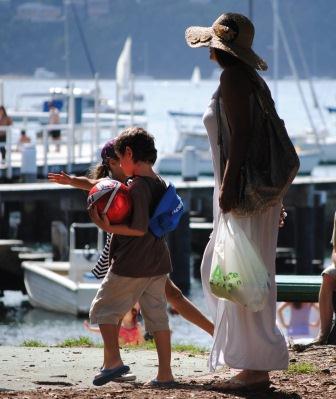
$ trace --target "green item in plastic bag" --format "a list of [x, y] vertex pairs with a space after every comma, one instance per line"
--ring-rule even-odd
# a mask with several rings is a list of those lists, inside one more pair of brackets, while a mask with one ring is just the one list
[[235, 289], [242, 285], [242, 281], [239, 273], [234, 272], [230, 272], [227, 274], [223, 274], [221, 267], [217, 264], [210, 277], [209, 283], [210, 283], [213, 293], [218, 297], [222, 298], [231, 299], [231, 292]]

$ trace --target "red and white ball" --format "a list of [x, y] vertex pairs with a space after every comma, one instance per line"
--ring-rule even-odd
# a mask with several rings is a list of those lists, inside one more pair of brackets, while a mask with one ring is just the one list
[[88, 205], [94, 205], [97, 209], [100, 215], [106, 214], [111, 224], [119, 224], [127, 222], [127, 221], [131, 214], [132, 210], [132, 204], [128, 187], [124, 184], [118, 181], [107, 178], [102, 180], [98, 183], [90, 190], [87, 201]]

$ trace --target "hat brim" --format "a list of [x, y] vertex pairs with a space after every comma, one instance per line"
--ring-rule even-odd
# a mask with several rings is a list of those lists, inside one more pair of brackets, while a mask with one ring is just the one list
[[193, 48], [206, 47], [210, 47], [219, 49], [225, 51], [241, 60], [256, 69], [264, 71], [268, 69], [267, 63], [260, 57], [250, 48], [247, 48], [236, 46], [232, 43], [225, 42], [225, 43], [216, 36], [212, 28], [213, 27], [205, 27], [193, 26], [186, 29], [185, 35], [186, 41], [189, 46]]

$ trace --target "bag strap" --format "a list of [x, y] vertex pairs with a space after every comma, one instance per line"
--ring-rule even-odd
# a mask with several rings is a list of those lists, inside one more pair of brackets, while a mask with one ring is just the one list
[[[153, 208], [150, 213], [153, 214], [161, 199], [167, 190], [169, 185], [161, 176], [157, 175], [158, 179], [165, 184], [165, 191], [162, 195], [156, 202], [157, 203], [153, 204]], [[138, 177], [142, 178], [142, 180], [146, 182], [146, 185], [148, 190], [152, 197], [153, 197], [153, 194], [152, 189], [149, 182], [147, 180], [145, 176], [137, 175], [135, 175], [131, 177]]]
[[220, 96], [220, 85], [216, 96], [216, 114], [218, 134], [217, 139], [217, 143], [219, 147], [220, 157], [220, 173], [221, 183], [223, 180], [224, 174], [226, 161], [224, 157], [224, 149], [223, 126], [221, 117]]
[[111, 194], [108, 201], [107, 202], [102, 213], [105, 214], [106, 214], [110, 206], [118, 191], [121, 185], [121, 182], [117, 182], [116, 186], [114, 190]]
[[[229, 226], [228, 221], [226, 218], [225, 214], [222, 211], [220, 216], [223, 220], [225, 224], [230, 235], [232, 236], [234, 235], [233, 232], [232, 227]], [[229, 217], [228, 218], [229, 220]]]

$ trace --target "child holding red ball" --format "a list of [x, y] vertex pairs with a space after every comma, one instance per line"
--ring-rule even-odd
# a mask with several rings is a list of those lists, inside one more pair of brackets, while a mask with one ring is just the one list
[[128, 224], [111, 225], [105, 215], [99, 215], [96, 209], [93, 205], [89, 211], [92, 221], [99, 227], [112, 235], [110, 254], [110, 267], [91, 305], [90, 314], [91, 323], [98, 324], [104, 341], [104, 366], [92, 381], [96, 385], [102, 385], [129, 372], [129, 367], [123, 364], [120, 354], [118, 342], [119, 321], [134, 303], [139, 302], [147, 331], [153, 334], [157, 349], [159, 361], [158, 375], [149, 384], [154, 386], [171, 385], [174, 381], [170, 365], [171, 357], [170, 335], [165, 290], [167, 276], [172, 270], [168, 247], [164, 238], [158, 238], [151, 234], [148, 228], [150, 216], [166, 190], [166, 184], [152, 169], [157, 157], [157, 151], [155, 147], [153, 137], [141, 128], [128, 128], [115, 139], [114, 147], [125, 175], [133, 177], [129, 190], [133, 206], [132, 216]]

